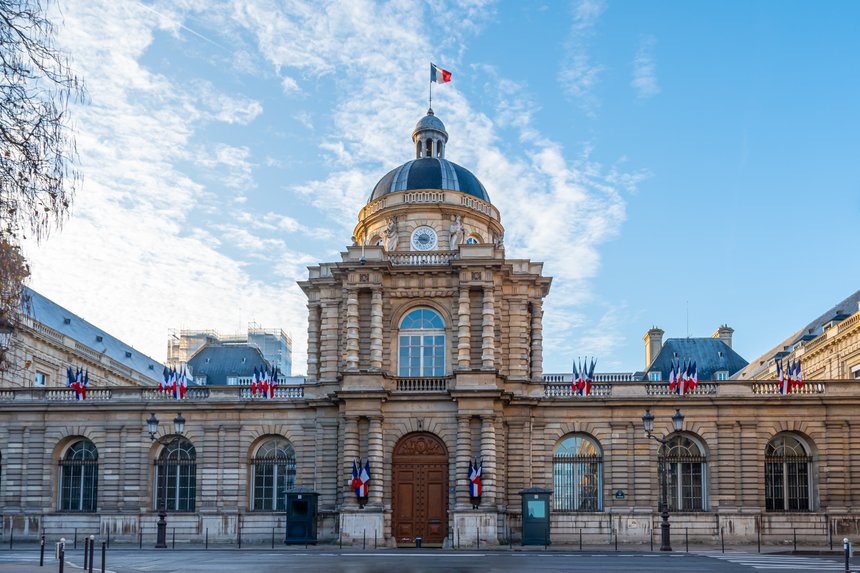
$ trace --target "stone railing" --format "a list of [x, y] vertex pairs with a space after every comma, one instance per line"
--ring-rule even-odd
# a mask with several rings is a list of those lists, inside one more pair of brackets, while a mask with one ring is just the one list
[[274, 391], [272, 398], [268, 398], [268, 396], [264, 395], [260, 392], [252, 393], [251, 389], [246, 387], [240, 388], [239, 396], [244, 399], [255, 400], [282, 399], [295, 399], [304, 397], [304, 387], [300, 386], [277, 386]]
[[546, 384], [544, 387], [544, 396], [548, 398], [577, 398], [581, 399], [596, 398], [604, 398], [612, 395], [612, 384], [605, 384], [591, 383], [591, 393], [588, 395], [582, 395], [573, 389], [571, 383], [566, 384]]
[[[44, 396], [46, 400], [53, 401], [77, 401], [77, 394], [72, 388], [60, 388], [58, 389], [50, 388], [45, 391]], [[85, 401], [106, 401], [111, 399], [111, 388], [105, 388], [97, 389], [95, 388], [87, 388]]]
[[397, 266], [436, 266], [447, 265], [457, 257], [457, 251], [437, 251], [424, 253], [396, 251], [388, 254], [388, 258], [392, 265]]
[[[781, 395], [778, 381], [756, 381], [752, 383], [752, 393], [758, 395]], [[826, 387], [824, 383], [818, 382], [805, 382], [802, 387], [795, 387], [788, 395], [796, 394], [797, 395], [817, 395], [825, 393]]]
[[[634, 372], [616, 372], [614, 373], [595, 373], [593, 382], [635, 382], [639, 381]], [[573, 376], [570, 372], [563, 374], [543, 374], [543, 381], [546, 383], [555, 383], [572, 382]]]
[[399, 392], [411, 392], [415, 393], [436, 392], [446, 392], [448, 389], [448, 383], [450, 379], [445, 377], [439, 378], [397, 378], [396, 390]]
[[[648, 396], [678, 396], [677, 392], [670, 388], [669, 382], [649, 382], [645, 384], [646, 392]], [[694, 389], [687, 391], [685, 395], [701, 396], [704, 395], [717, 395], [717, 383], [711, 382], [699, 382]]]
[[445, 193], [441, 191], [420, 191], [418, 192], [408, 192], [404, 193], [403, 203], [445, 203]]

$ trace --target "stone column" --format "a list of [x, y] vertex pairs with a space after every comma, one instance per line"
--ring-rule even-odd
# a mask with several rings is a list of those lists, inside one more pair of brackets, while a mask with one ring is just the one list
[[367, 457], [370, 463], [371, 479], [368, 497], [368, 501], [371, 506], [382, 508], [383, 492], [383, 477], [385, 473], [383, 466], [383, 449], [382, 416], [371, 416], [369, 420], [368, 450]]
[[493, 368], [495, 365], [495, 310], [493, 286], [484, 286], [483, 298], [482, 321], [482, 368]]
[[[339, 484], [344, 484], [351, 479], [353, 460], [358, 460], [359, 454], [358, 416], [346, 416], [346, 420], [344, 435], [344, 447], [343, 474], [338, 476], [338, 480]], [[358, 502], [354, 492], [347, 485], [343, 490], [347, 492], [344, 505], [348, 508], [358, 508]]]
[[481, 431], [481, 453], [483, 460], [482, 482], [483, 484], [482, 508], [487, 509], [491, 509], [495, 507], [496, 481], [496, 440], [494, 420], [492, 415], [486, 415], [481, 417], [482, 424]]
[[350, 289], [347, 294], [346, 319], [346, 370], [357, 370], [359, 357], [359, 323], [358, 300], [358, 292], [354, 289]]
[[455, 462], [456, 466], [455, 471], [455, 498], [457, 511], [469, 508], [469, 481], [466, 474], [471, 458], [471, 431], [470, 424], [471, 416], [467, 415], [458, 415], [457, 444], [456, 449]]
[[308, 336], [307, 369], [308, 379], [313, 380], [319, 378], [320, 322], [320, 306], [319, 302], [312, 302], [307, 305], [308, 311]]
[[524, 379], [529, 378], [529, 356], [530, 350], [528, 340], [528, 332], [530, 328], [528, 313], [528, 301], [524, 295], [509, 297], [509, 309], [507, 319], [510, 334], [508, 338], [509, 347], [508, 364], [509, 377]]
[[339, 309], [339, 301], [335, 300], [328, 300], [322, 303], [322, 312], [320, 344], [320, 379], [324, 379], [333, 380], [337, 378], [338, 371], [339, 351], [339, 323], [338, 319]]
[[466, 370], [470, 369], [470, 293], [468, 287], [461, 287], [458, 304], [458, 316], [457, 320], [458, 328], [457, 368]]
[[532, 367], [531, 376], [532, 381], [537, 382], [542, 381], [542, 317], [543, 313], [542, 306], [542, 300], [536, 300], [532, 302], [531, 341], [531, 369]]
[[381, 370], [383, 359], [383, 307], [382, 292], [380, 288], [375, 288], [372, 292], [371, 306], [370, 357], [370, 368], [373, 370]]

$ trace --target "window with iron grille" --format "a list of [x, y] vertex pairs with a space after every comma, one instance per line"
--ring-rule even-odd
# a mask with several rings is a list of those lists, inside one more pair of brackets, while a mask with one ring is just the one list
[[784, 434], [775, 437], [767, 444], [765, 454], [765, 499], [766, 511], [811, 511], [811, 482], [810, 477], [812, 460], [804, 443], [794, 435]]
[[[674, 434], [660, 450], [658, 472], [665, 472], [666, 488], [665, 494], [668, 498], [668, 506], [671, 511], [695, 512], [707, 510], [706, 476], [707, 460], [702, 447], [698, 442], [687, 435], [681, 434]], [[661, 482], [661, 502], [664, 495]]]
[[80, 440], [68, 448], [59, 463], [60, 481], [59, 511], [92, 513], [96, 512], [98, 477], [98, 453], [94, 444], [88, 440]]
[[258, 449], [252, 461], [253, 473], [252, 508], [256, 511], [286, 511], [286, 491], [295, 486], [296, 465], [294, 448], [289, 441], [283, 438], [274, 438], [265, 441]]
[[587, 512], [602, 511], [602, 469], [603, 461], [599, 443], [584, 434], [575, 434], [564, 437], [555, 448], [553, 460], [553, 508], [557, 511], [580, 511]]
[[[160, 507], [161, 497], [166, 486], [166, 509], [170, 512], [195, 512], [196, 496], [196, 451], [193, 445], [183, 437], [172, 441], [162, 449], [160, 455], [154, 462], [155, 470], [155, 493], [153, 497], [156, 509]], [[166, 478], [166, 485], [162, 478], [163, 474]], [[166, 473], [162, 473], [166, 463]]]

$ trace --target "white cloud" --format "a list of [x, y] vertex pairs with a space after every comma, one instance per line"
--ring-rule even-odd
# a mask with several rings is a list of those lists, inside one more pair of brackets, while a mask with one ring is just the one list
[[293, 93], [298, 93], [302, 91], [295, 79], [287, 76], [282, 78], [281, 83], [282, 88], [284, 94], [289, 95]]
[[633, 62], [633, 76], [631, 82], [631, 86], [635, 89], [638, 99], [646, 99], [654, 96], [660, 93], [660, 88], [657, 80], [655, 52], [656, 46], [656, 38], [652, 36], [645, 36], [640, 40], [640, 44]]
[[595, 115], [600, 102], [597, 96], [594, 92], [599, 82], [599, 76], [605, 70], [602, 65], [592, 63], [589, 51], [589, 45], [599, 18], [605, 9], [605, 3], [601, 0], [575, 0], [573, 7], [573, 17], [569, 34], [565, 42], [565, 53], [558, 76], [560, 82], [566, 94], [577, 102], [583, 111], [589, 115]]

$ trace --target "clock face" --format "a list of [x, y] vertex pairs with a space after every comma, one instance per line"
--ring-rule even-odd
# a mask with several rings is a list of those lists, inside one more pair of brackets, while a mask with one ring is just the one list
[[411, 239], [411, 244], [414, 250], [426, 251], [434, 249], [437, 245], [437, 239], [436, 232], [430, 227], [423, 226], [415, 229], [412, 234]]

